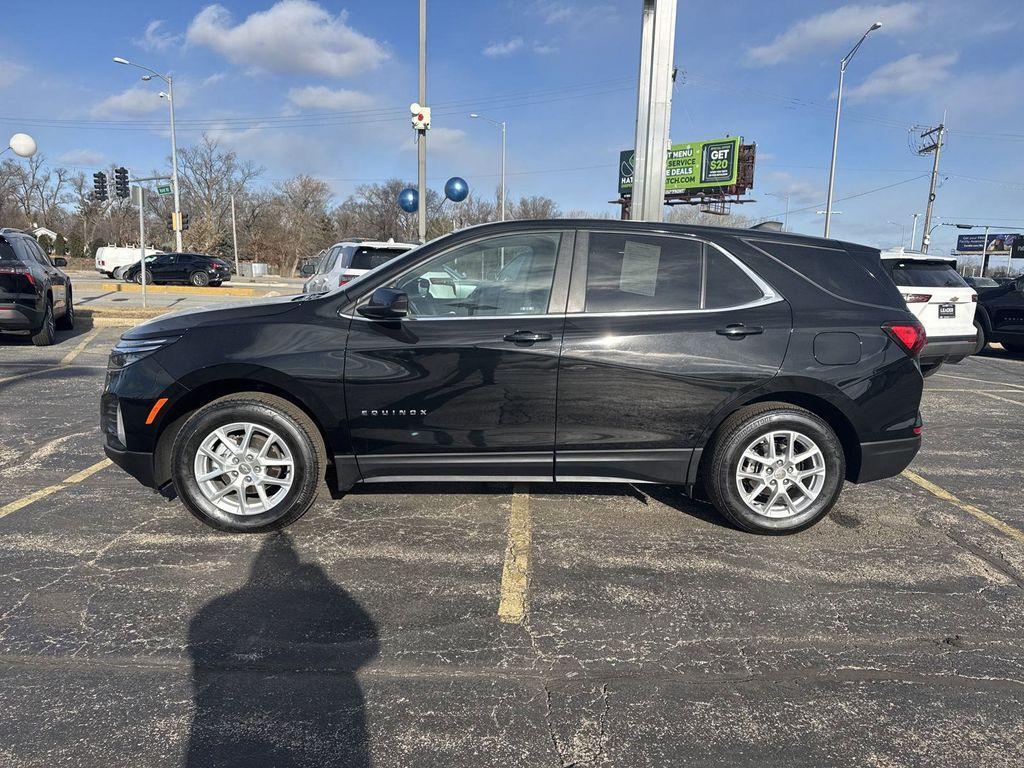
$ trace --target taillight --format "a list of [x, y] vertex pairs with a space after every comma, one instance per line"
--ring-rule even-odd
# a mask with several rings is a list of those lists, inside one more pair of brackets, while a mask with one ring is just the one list
[[978, 302], [978, 295], [975, 293], [971, 295], [971, 300], [974, 304]]
[[903, 294], [903, 298], [907, 304], [916, 303], [926, 303], [931, 300], [931, 295], [925, 294]]
[[895, 322], [882, 325], [882, 330], [895, 341], [912, 357], [916, 357], [925, 345], [927, 339], [924, 327], [918, 323], [900, 322]]
[[345, 273], [341, 275], [339, 282], [339, 287], [343, 286], [352, 280], [359, 276], [359, 274]]
[[17, 267], [10, 267], [0, 266], [0, 274], [7, 274], [24, 276], [33, 287], [35, 287], [35, 280], [30, 270], [24, 267], [19, 266]]

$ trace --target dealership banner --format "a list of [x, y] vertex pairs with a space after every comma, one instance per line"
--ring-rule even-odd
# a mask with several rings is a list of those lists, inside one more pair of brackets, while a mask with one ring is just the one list
[[[673, 144], [666, 155], [666, 192], [676, 192], [694, 189], [731, 186], [737, 184], [739, 146], [739, 137], [728, 138]], [[619, 180], [619, 194], [630, 194], [633, 185], [634, 150], [625, 150], [620, 153]]]
[[1014, 258], [1023, 258], [1022, 248], [1024, 244], [1024, 233], [989, 233], [987, 243], [985, 234], [960, 234], [957, 238], [956, 252], [963, 254], [981, 254], [984, 247], [988, 254], [1005, 255], [1014, 254]]

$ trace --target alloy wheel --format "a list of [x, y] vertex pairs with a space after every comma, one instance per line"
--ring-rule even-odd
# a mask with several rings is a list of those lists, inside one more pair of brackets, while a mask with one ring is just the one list
[[744, 449], [737, 466], [735, 476], [736, 485], [743, 503], [756, 514], [775, 519], [790, 517], [802, 513], [816, 500], [825, 484], [826, 470], [824, 455], [818, 445], [808, 435], [792, 430], [775, 430], [757, 437]]
[[295, 477], [295, 463], [292, 452], [280, 435], [265, 426], [249, 422], [236, 422], [216, 428], [204, 439], [196, 453], [193, 469], [195, 481], [206, 500], [220, 511], [235, 515], [254, 515], [269, 512], [279, 505], [286, 497]]

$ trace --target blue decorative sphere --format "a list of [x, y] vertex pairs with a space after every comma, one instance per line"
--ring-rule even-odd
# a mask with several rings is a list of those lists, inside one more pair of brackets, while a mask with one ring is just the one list
[[461, 177], [451, 177], [445, 184], [444, 190], [446, 198], [456, 203], [465, 200], [469, 193], [469, 187], [467, 182]]
[[418, 208], [418, 194], [417, 190], [410, 188], [405, 188], [398, 194], [398, 204], [406, 213], [414, 213]]

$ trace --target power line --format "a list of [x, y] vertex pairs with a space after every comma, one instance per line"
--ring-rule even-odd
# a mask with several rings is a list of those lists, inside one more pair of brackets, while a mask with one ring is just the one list
[[[921, 174], [898, 182], [866, 190], [835, 199], [834, 202], [841, 202], [865, 196], [871, 194], [903, 185], [927, 177], [929, 174]], [[790, 215], [814, 209], [820, 209], [825, 203], [820, 203], [796, 209], [790, 209], [789, 213]], [[762, 217], [763, 220], [776, 218], [785, 214], [782, 212]]]

